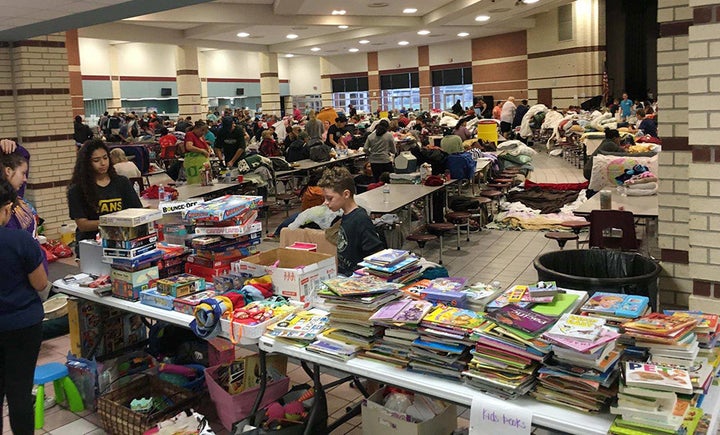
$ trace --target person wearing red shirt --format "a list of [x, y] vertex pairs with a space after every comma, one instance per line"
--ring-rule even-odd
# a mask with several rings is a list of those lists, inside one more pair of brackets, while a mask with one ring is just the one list
[[188, 184], [200, 184], [202, 181], [201, 173], [206, 163], [209, 163], [210, 149], [204, 137], [208, 130], [207, 124], [203, 121], [197, 121], [192, 130], [187, 132], [185, 136], [184, 147], [184, 164], [185, 172]]

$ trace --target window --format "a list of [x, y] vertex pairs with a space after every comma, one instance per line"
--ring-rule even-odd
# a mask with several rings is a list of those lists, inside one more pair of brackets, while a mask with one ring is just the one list
[[368, 91], [368, 80], [367, 76], [362, 77], [340, 78], [332, 79], [332, 93], [348, 92], [363, 91]]
[[332, 96], [333, 100], [333, 106], [338, 109], [340, 109], [347, 114], [347, 109], [350, 104], [353, 104], [357, 110], [361, 110], [366, 112], [370, 112], [370, 105], [367, 91], [360, 91], [356, 92], [333, 92]]
[[418, 86], [413, 88], [395, 89], [385, 89], [381, 91], [381, 105], [384, 110], [401, 109], [401, 108], [412, 109], [410, 108], [416, 109], [420, 107], [420, 95]]
[[472, 80], [472, 67], [466, 67], [464, 68], [459, 68], [439, 70], [433, 70], [431, 74], [432, 87], [432, 107], [436, 109], [450, 109], [458, 99], [464, 107], [470, 107], [473, 105]]
[[573, 39], [573, 4], [569, 4], [558, 7], [558, 41], [567, 41]]
[[411, 72], [409, 73], [403, 73], [383, 75], [380, 76], [380, 87], [382, 90], [391, 89], [398, 89], [419, 88], [419, 74], [416, 72]]

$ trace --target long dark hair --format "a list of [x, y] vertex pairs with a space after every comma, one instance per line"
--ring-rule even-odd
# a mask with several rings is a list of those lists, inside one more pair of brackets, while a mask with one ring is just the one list
[[377, 137], [379, 137], [383, 135], [388, 131], [389, 127], [389, 123], [385, 120], [381, 120], [378, 124], [375, 129], [375, 133]]
[[97, 213], [98, 196], [97, 192], [96, 175], [92, 166], [92, 155], [96, 150], [101, 149], [106, 151], [108, 155], [109, 166], [108, 171], [111, 180], [117, 176], [114, 167], [110, 158], [110, 153], [108, 148], [102, 140], [90, 140], [85, 142], [78, 152], [76, 162], [71, 180], [71, 185], [78, 189], [85, 206], [86, 212], [91, 213]]
[[4, 206], [10, 203], [14, 203], [17, 199], [17, 193], [9, 182], [2, 177], [0, 180], [0, 207]]
[[4, 168], [8, 168], [13, 170], [17, 168], [24, 163], [28, 163], [27, 159], [19, 154], [15, 153], [6, 154], [2, 153], [0, 156], [0, 170], [2, 170], [2, 174], [0, 174], [0, 178], [5, 179]]

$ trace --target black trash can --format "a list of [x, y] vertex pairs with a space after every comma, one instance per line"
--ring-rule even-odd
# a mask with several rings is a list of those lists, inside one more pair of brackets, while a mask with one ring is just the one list
[[587, 291], [591, 296], [595, 291], [600, 291], [647, 296], [653, 309], [657, 310], [657, 278], [661, 269], [658, 263], [651, 259], [636, 253], [600, 249], [590, 250], [561, 250], [542, 254], [535, 258], [534, 265], [540, 281], [556, 281], [558, 287]]

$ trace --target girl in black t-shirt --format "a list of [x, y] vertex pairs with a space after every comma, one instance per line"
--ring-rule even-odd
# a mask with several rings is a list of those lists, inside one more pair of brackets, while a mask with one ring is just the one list
[[93, 140], [85, 143], [79, 151], [68, 192], [70, 218], [75, 220], [77, 225], [76, 240], [94, 239], [98, 230], [99, 216], [129, 208], [142, 208], [141, 202], [127, 178], [117, 174], [109, 158], [109, 150], [102, 140]]

